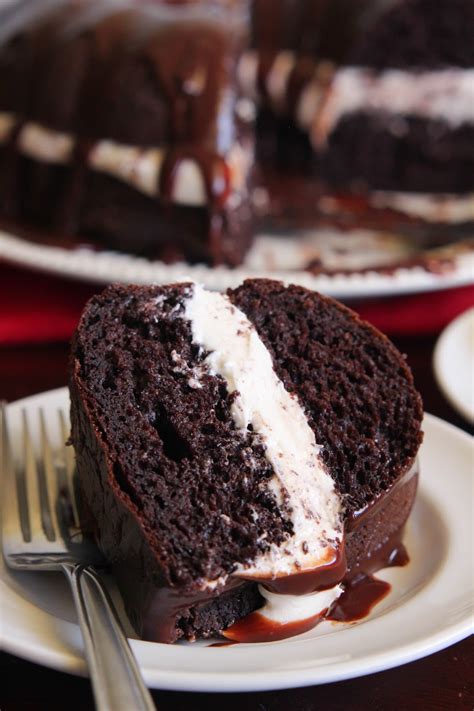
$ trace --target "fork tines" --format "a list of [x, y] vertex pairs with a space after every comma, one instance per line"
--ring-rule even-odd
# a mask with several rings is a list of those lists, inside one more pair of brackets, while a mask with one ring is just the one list
[[2, 402], [2, 467], [4, 474], [4, 487], [2, 519], [4, 548], [6, 555], [35, 550], [51, 550], [55, 543], [63, 549], [66, 530], [77, 527], [78, 520], [75, 505], [73, 483], [74, 466], [72, 448], [66, 447], [67, 431], [66, 418], [63, 412], [59, 411], [59, 425], [63, 444], [58, 451], [52, 447], [47, 430], [46, 419], [43, 409], [39, 409], [39, 426], [40, 440], [39, 453], [35, 449], [27, 409], [22, 409], [22, 447], [23, 457], [14, 454], [7, 418], [6, 407]]

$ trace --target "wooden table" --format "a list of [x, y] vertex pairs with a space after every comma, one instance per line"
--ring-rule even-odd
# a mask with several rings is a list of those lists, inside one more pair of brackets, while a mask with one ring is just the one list
[[[156, 691], [152, 693], [160, 711], [235, 711], [339, 711], [344, 710], [403, 711], [411, 709], [418, 711], [472, 711], [474, 707], [474, 643], [472, 638], [422, 660], [388, 671], [344, 682], [293, 690], [244, 694], [194, 694]], [[6, 654], [2, 654], [0, 672], [0, 711], [46, 710], [76, 711], [94, 708], [89, 681], [47, 669]], [[62, 385], [66, 382], [67, 346], [63, 344], [0, 349], [0, 396], [11, 400]], [[417, 385], [423, 396], [426, 410], [464, 428], [466, 424], [447, 404], [436, 386], [432, 375], [431, 362], [434, 338], [397, 340], [397, 346], [407, 354]]]

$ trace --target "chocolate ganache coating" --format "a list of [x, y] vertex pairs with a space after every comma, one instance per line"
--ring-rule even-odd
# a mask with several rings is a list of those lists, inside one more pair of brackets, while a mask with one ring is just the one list
[[[189, 323], [182, 315], [191, 284], [158, 287], [110, 287], [87, 305], [71, 347], [71, 395], [72, 439], [75, 448], [82, 523], [95, 537], [113, 569], [131, 619], [139, 634], [149, 640], [172, 641], [181, 638], [211, 637], [260, 606], [262, 601], [256, 584], [232, 575], [237, 563], [252, 559], [293, 532], [289, 515], [264, 486], [273, 471], [256, 432], [237, 432], [231, 411], [233, 398], [220, 377], [203, 371], [205, 356], [193, 341]], [[276, 373], [288, 391], [295, 393], [302, 404], [325, 465], [343, 499], [348, 572], [383, 567], [398, 544], [416, 492], [417, 473], [413, 466], [420, 440], [421, 402], [403, 358], [385, 337], [337, 302], [306, 290], [263, 280], [253, 280], [228, 293], [230, 301], [250, 318], [271, 356]]]

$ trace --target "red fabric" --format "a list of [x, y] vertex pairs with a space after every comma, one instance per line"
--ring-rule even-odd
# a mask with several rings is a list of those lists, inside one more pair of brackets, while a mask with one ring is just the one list
[[[90, 285], [28, 271], [0, 263], [0, 345], [62, 341], [69, 339], [76, 325], [83, 306], [88, 298], [102, 289], [103, 285]], [[435, 334], [459, 314], [474, 304], [474, 285], [451, 290], [354, 302], [349, 305], [363, 317], [384, 332], [391, 336]]]
[[471, 285], [452, 289], [412, 295], [367, 300], [348, 304], [366, 320], [388, 335], [393, 336], [425, 336], [439, 333], [444, 327], [460, 314], [474, 305], [474, 286]]

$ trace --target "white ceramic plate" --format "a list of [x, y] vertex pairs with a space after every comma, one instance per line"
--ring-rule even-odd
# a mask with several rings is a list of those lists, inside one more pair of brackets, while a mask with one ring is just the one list
[[470, 422], [474, 425], [474, 307], [459, 316], [450, 324], [443, 331], [435, 347], [433, 363], [435, 375], [438, 383], [445, 396], [457, 411]]
[[[469, 251], [463, 244], [432, 252], [434, 261], [436, 254], [446, 254], [453, 267], [439, 273], [429, 271], [420, 266], [396, 268], [389, 272], [367, 271], [381, 265], [391, 266], [414, 255], [413, 245], [407, 240], [398, 236], [360, 230], [350, 233], [333, 230], [322, 230], [302, 233], [298, 236], [259, 235], [243, 266], [233, 269], [225, 267], [210, 268], [205, 266], [180, 263], [170, 265], [118, 252], [96, 251], [85, 247], [69, 249], [32, 242], [0, 229], [0, 258], [22, 266], [66, 277], [99, 283], [165, 283], [190, 278], [212, 289], [236, 288], [245, 279], [255, 277], [271, 278], [307, 287], [337, 298], [344, 299], [425, 292], [462, 286], [471, 282], [474, 271], [474, 251]], [[340, 273], [313, 275], [303, 268], [312, 260], [320, 260], [328, 271]]]
[[[131, 643], [149, 686], [166, 689], [202, 691], [249, 691], [292, 687], [336, 681], [387, 669], [433, 653], [467, 636], [471, 632], [474, 594], [471, 566], [472, 556], [472, 443], [465, 433], [427, 414], [424, 425], [426, 435], [421, 454], [421, 479], [419, 495], [407, 529], [406, 542], [412, 560], [407, 567], [388, 569], [379, 575], [392, 584], [392, 591], [365, 620], [351, 625], [327, 622], [300, 636], [279, 642], [212, 648], [200, 643], [169, 646], [135, 640]], [[78, 674], [86, 674], [79, 629], [75, 623], [69, 591], [61, 575], [52, 573], [12, 573], [4, 568], [0, 572], [1, 635], [3, 646], [7, 651], [41, 664]], [[8, 414], [14, 437], [14, 449], [20, 448], [20, 416], [23, 407], [33, 415], [37, 407], [44, 407], [53, 434], [58, 408], [68, 408], [68, 392], [64, 388], [28, 398], [8, 406]]]

